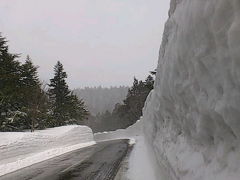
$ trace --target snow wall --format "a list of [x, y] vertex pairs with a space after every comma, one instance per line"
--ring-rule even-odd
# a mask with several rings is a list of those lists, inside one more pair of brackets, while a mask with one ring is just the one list
[[150, 94], [145, 104], [143, 120], [144, 124], [144, 130], [147, 139], [154, 151], [159, 163], [165, 167], [171, 175], [172, 179], [187, 180], [239, 180], [240, 174], [240, 149], [239, 145], [240, 133], [240, 0], [171, 0], [169, 14], [169, 18], [166, 23], [161, 46], [154, 90]]

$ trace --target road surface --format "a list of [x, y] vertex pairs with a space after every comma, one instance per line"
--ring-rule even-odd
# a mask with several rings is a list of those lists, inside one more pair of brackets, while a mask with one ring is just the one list
[[101, 142], [93, 146], [77, 150], [51, 159], [31, 166], [25, 168], [15, 172], [0, 177], [0, 180], [113, 180], [120, 166], [120, 164], [126, 155], [129, 150], [131, 149], [128, 142], [130, 140], [115, 140], [111, 141]]

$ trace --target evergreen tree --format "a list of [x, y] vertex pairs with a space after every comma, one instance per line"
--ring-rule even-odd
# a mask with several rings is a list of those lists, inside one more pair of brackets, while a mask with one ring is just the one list
[[154, 78], [150, 75], [146, 78], [145, 83], [145, 84], [148, 89], [148, 90], [152, 90], [154, 87]]
[[61, 126], [66, 124], [65, 120], [66, 121], [69, 117], [68, 115], [69, 97], [70, 91], [66, 82], [67, 75], [64, 71], [63, 65], [58, 61], [54, 68], [54, 78], [50, 79], [49, 89], [48, 92], [51, 104], [52, 111], [53, 125], [56, 126]]
[[51, 126], [60, 126], [68, 124], [79, 124], [88, 116], [88, 112], [85, 107], [83, 101], [78, 99], [76, 95], [75, 95], [70, 91], [66, 82], [67, 75], [65, 71], [64, 73], [63, 65], [58, 61], [54, 69], [55, 75], [54, 73], [54, 78], [50, 80], [49, 88], [48, 93], [50, 98], [51, 104], [52, 113]]
[[82, 124], [84, 119], [89, 115], [89, 113], [85, 107], [84, 103], [81, 99], [80, 101], [77, 96], [72, 93], [71, 94], [68, 98], [68, 107], [67, 107], [69, 115], [69, 120], [67, 120], [67, 124]]
[[123, 104], [116, 104], [114, 109], [112, 113], [108, 112], [103, 113], [98, 115], [94, 118], [90, 117], [92, 118], [87, 122], [94, 132], [111, 131], [113, 130], [125, 128], [133, 124], [138, 120], [139, 120], [142, 115], [142, 110], [144, 106], [144, 104], [149, 93], [153, 88], [154, 83], [154, 79], [150, 74], [146, 79], [145, 81], [140, 81], [134, 77], [133, 83], [132, 87], [129, 88], [128, 93], [125, 99]]
[[32, 61], [29, 55], [26, 58], [26, 59], [25, 63], [21, 66], [21, 78], [22, 84], [23, 86], [31, 88], [31, 87], [35, 88], [40, 86], [40, 83], [37, 70], [38, 68], [38, 67], [33, 65]]
[[39, 80], [37, 71], [38, 67], [33, 65], [33, 64], [29, 56], [28, 55], [25, 62], [21, 67], [21, 88], [22, 102], [22, 106], [21, 111], [25, 112], [26, 113], [25, 120], [25, 128], [29, 128], [30, 127], [32, 132], [38, 126], [39, 126], [40, 117], [43, 118], [42, 114], [47, 112], [46, 111], [46, 105], [47, 101], [45, 93], [41, 88], [41, 84]]
[[20, 88], [20, 79], [21, 75], [20, 68], [20, 63], [15, 59], [19, 56], [9, 53], [7, 44], [7, 41], [0, 34], [0, 129], [3, 131], [11, 130], [15, 130], [19, 129], [15, 126], [21, 126], [21, 123], [19, 122], [17, 117], [23, 115], [23, 113], [19, 112], [19, 109], [21, 105], [21, 100], [19, 96]]

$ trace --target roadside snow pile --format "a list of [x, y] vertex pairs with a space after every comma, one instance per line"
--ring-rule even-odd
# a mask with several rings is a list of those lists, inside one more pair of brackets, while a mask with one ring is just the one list
[[127, 179], [132, 180], [169, 180], [166, 173], [164, 172], [164, 168], [158, 169], [159, 167], [154, 156], [152, 151], [151, 150], [148, 146], [143, 136], [140, 136], [136, 138], [136, 144], [131, 153], [129, 161], [129, 168], [127, 176]]
[[0, 134], [1, 137], [0, 142], [0, 176], [17, 170], [48, 159], [57, 156], [77, 149], [95, 144], [95, 142], [93, 139], [93, 134], [91, 129], [85, 126], [63, 126], [65, 127], [60, 127], [39, 131], [33, 133], [29, 132], [10, 132], [12, 133], [2, 132]]
[[160, 52], [154, 91], [152, 91], [147, 100], [144, 111], [143, 120], [143, 128], [148, 142], [153, 149], [159, 162], [165, 166], [174, 179], [183, 180], [239, 180], [240, 174], [240, 34], [240, 0], [171, 0], [171, 4], [169, 14], [169, 18], [166, 24], [161, 47]]
[[[96, 133], [94, 134], [94, 138], [97, 142], [109, 140], [120, 139], [130, 139], [129, 144], [133, 146], [134, 144], [133, 149], [130, 153], [129, 159], [125, 159], [122, 165], [128, 167], [124, 167], [120, 168], [120, 172], [117, 175], [116, 179], [119, 180], [147, 180], [145, 179], [154, 180], [167, 180], [166, 175], [163, 171], [159, 171], [158, 167], [159, 167], [154, 156], [152, 156], [153, 152], [152, 152], [151, 148], [148, 147], [143, 136], [142, 125], [142, 120], [138, 120], [135, 124], [131, 126], [126, 129], [122, 129], [110, 132]], [[128, 171], [126, 172], [121, 172], [123, 171]]]
[[142, 134], [142, 123], [139, 119], [136, 123], [126, 129], [121, 129], [114, 131], [107, 132], [97, 133], [94, 134], [94, 140], [98, 142], [101, 141], [111, 140], [118, 139], [125, 139], [123, 138], [129, 139], [129, 138], [138, 136]]

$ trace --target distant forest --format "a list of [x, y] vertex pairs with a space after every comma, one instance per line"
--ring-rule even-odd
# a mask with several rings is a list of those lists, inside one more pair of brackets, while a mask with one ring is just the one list
[[123, 104], [123, 100], [126, 98], [128, 91], [129, 87], [124, 86], [116, 87], [104, 88], [100, 86], [98, 87], [87, 87], [83, 89], [75, 89], [74, 92], [78, 97], [78, 98], [83, 99], [87, 108], [92, 115], [95, 116], [98, 114], [104, 113], [107, 111], [112, 112], [114, 108], [117, 103]]
[[138, 120], [139, 120], [142, 115], [142, 110], [144, 106], [147, 97], [151, 90], [153, 89], [154, 85], [154, 78], [155, 72], [151, 72], [151, 76], [150, 74], [144, 81], [134, 78], [133, 85], [128, 89], [127, 94], [122, 102], [116, 103], [112, 112], [108, 110], [102, 113], [98, 113], [97, 115], [90, 115], [89, 118], [83, 123], [85, 124], [92, 128], [93, 132], [113, 131], [114, 130], [119, 129], [126, 128], [133, 124]]

